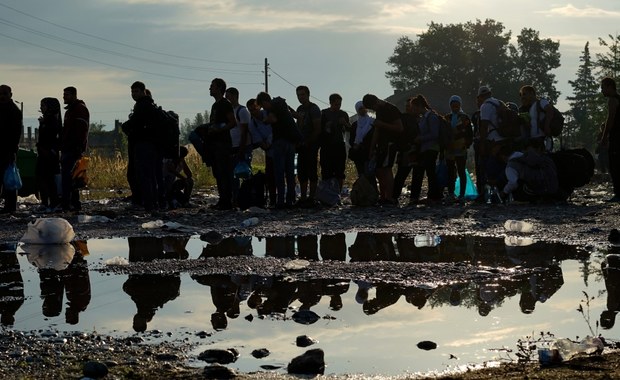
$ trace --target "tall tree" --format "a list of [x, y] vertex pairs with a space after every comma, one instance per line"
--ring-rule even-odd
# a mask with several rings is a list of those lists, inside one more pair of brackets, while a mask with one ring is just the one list
[[538, 32], [531, 29], [523, 29], [517, 40], [517, 46], [510, 45], [511, 31], [506, 31], [502, 23], [488, 19], [481, 21], [445, 25], [431, 22], [427, 31], [417, 36], [416, 41], [404, 35], [398, 39], [394, 52], [387, 62], [392, 69], [386, 72], [386, 76], [395, 90], [400, 91], [412, 90], [423, 85], [447, 87], [460, 94], [473, 98], [479, 85], [490, 85], [495, 95], [504, 99], [515, 99], [521, 84], [534, 84], [544, 94], [555, 100], [559, 94], [555, 88], [555, 76], [548, 71], [559, 67], [559, 43], [546, 39], [540, 39]]
[[523, 28], [517, 39], [517, 45], [516, 49], [513, 53], [516, 64], [516, 81], [521, 84], [528, 84], [532, 85], [536, 88], [538, 95], [549, 99], [556, 103], [560, 94], [555, 87], [557, 81], [551, 71], [552, 70], [560, 67], [560, 63], [559, 42], [552, 41], [551, 39], [540, 39], [539, 32], [529, 28]]
[[592, 149], [598, 133], [599, 126], [605, 116], [602, 107], [603, 103], [594, 74], [595, 65], [591, 58], [589, 43], [587, 41], [580, 57], [580, 64], [576, 73], [576, 79], [568, 81], [573, 90], [573, 95], [566, 98], [569, 102], [572, 116], [572, 127], [567, 132], [570, 145], [582, 145], [587, 148]]
[[599, 74], [601, 78], [607, 76], [617, 79], [620, 74], [620, 35], [616, 34], [615, 36], [611, 35], [608, 35], [609, 41], [599, 38], [599, 45], [608, 49], [608, 51], [604, 53], [596, 53], [597, 66], [599, 70]]

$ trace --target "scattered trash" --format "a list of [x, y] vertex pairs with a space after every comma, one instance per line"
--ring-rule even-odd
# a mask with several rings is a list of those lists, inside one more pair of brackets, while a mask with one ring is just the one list
[[504, 225], [505, 230], [509, 232], [513, 232], [528, 233], [532, 232], [535, 226], [531, 223], [523, 221], [511, 220], [507, 220]]
[[306, 260], [300, 259], [296, 259], [288, 262], [284, 265], [284, 269], [294, 271], [298, 270], [302, 270], [306, 268], [310, 265], [310, 262]]
[[259, 223], [259, 219], [257, 217], [253, 217], [243, 220], [241, 223], [241, 227], [243, 227], [245, 228], [257, 225]]
[[91, 215], [81, 214], [77, 216], [78, 223], [106, 223], [111, 221], [112, 220], [107, 217], [102, 215]]
[[164, 226], [164, 222], [161, 220], [154, 220], [156, 221], [151, 221], [143, 223], [141, 226], [141, 227], [145, 229], [149, 229], [160, 228]]
[[422, 234], [424, 235], [416, 235], [414, 238], [414, 243], [415, 247], [435, 247], [440, 244], [441, 240], [441, 237], [439, 236], [427, 234]]
[[115, 265], [124, 266], [129, 264], [129, 261], [123, 257], [117, 256], [104, 261], [105, 266], [106, 265]]
[[18, 203], [21, 204], [39, 204], [40, 202], [40, 200], [33, 194], [31, 194], [25, 197], [18, 197]]
[[249, 213], [260, 214], [265, 214], [270, 213], [269, 209], [257, 207], [256, 206], [252, 206], [247, 209], [243, 212]]
[[522, 247], [529, 246], [535, 243], [535, 242], [532, 238], [526, 237], [510, 236], [506, 236], [504, 240], [506, 246], [511, 247]]
[[166, 228], [167, 230], [172, 231], [186, 233], [195, 233], [197, 232], [197, 228], [190, 226], [185, 225], [175, 222], [165, 222], [162, 227], [162, 228]]
[[28, 228], [26, 232], [20, 240], [22, 243], [35, 244], [62, 244], [71, 242], [75, 236], [72, 225], [68, 221], [62, 218], [39, 218], [27, 224]]
[[27, 254], [27, 258], [30, 263], [39, 269], [52, 269], [59, 271], [66, 269], [73, 259], [75, 252], [74, 247], [68, 243], [63, 244], [24, 244], [19, 247]]
[[574, 342], [566, 338], [560, 338], [551, 343], [550, 348], [546, 350], [544, 349], [538, 350], [540, 364], [556, 363], [570, 360], [576, 356], [580, 355], [584, 355], [588, 356], [593, 355], [599, 355], [603, 352], [604, 344], [600, 338], [588, 336], [579, 342]]

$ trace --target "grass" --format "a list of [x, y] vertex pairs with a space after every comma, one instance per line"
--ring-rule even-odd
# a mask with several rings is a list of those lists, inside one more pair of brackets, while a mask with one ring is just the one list
[[[129, 188], [126, 175], [127, 169], [127, 159], [120, 156], [112, 157], [106, 157], [95, 155], [91, 155], [88, 169], [89, 185], [89, 191], [92, 198], [97, 198], [96, 193], [102, 192], [104, 197], [115, 196], [125, 196]], [[188, 146], [189, 152], [185, 160], [192, 171], [195, 182], [195, 189], [201, 190], [215, 186], [215, 181], [211, 169], [204, 164], [192, 145]], [[252, 166], [254, 172], [261, 171], [265, 172], [265, 157], [262, 150], [258, 149], [254, 151]], [[350, 160], [347, 160], [346, 167], [346, 176], [345, 185], [350, 187], [357, 177], [354, 165]]]

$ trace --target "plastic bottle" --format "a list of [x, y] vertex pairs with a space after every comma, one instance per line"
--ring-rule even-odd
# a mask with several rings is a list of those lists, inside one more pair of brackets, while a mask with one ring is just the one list
[[485, 190], [484, 197], [486, 204], [491, 204], [492, 202], [492, 189], [490, 185], [485, 185]]
[[259, 223], [259, 219], [256, 217], [253, 217], [246, 219], [241, 222], [241, 226], [244, 227], [249, 227], [257, 225]]
[[588, 336], [578, 343], [572, 341], [566, 338], [562, 338], [558, 339], [552, 343], [551, 348], [553, 350], [557, 350], [562, 360], [563, 361], [567, 361], [580, 354], [591, 355], [602, 353], [604, 346], [603, 342], [598, 338]]
[[506, 236], [504, 240], [506, 246], [513, 247], [521, 247], [528, 246], [534, 244], [534, 240], [532, 238], [526, 237], [510, 236]]
[[441, 240], [441, 237], [439, 236], [427, 234], [422, 234], [424, 235], [416, 235], [414, 238], [414, 245], [417, 247], [434, 247], [440, 244]]
[[517, 232], [528, 233], [532, 232], [534, 228], [533, 224], [529, 223], [529, 222], [513, 220], [507, 220], [504, 225], [505, 230], [511, 232]]

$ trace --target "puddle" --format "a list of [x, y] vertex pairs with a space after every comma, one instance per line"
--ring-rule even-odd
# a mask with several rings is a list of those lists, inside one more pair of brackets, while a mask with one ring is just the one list
[[[436, 246], [419, 247], [423, 238], [388, 234], [354, 233], [317, 236], [260, 238], [238, 237], [215, 239], [220, 244], [209, 244], [197, 238], [153, 238], [99, 239], [75, 244], [59, 253], [25, 252], [10, 245], [0, 252], [0, 305], [1, 323], [16, 330], [94, 331], [117, 336], [147, 334], [161, 340], [182, 339], [197, 343], [196, 354], [210, 348], [236, 348], [241, 354], [239, 360], [229, 366], [245, 372], [258, 371], [265, 365], [280, 367], [283, 373], [290, 359], [308, 350], [295, 345], [297, 336], [308, 335], [319, 342], [310, 348], [322, 348], [325, 352], [328, 374], [353, 373], [391, 375], [452, 369], [485, 361], [515, 359], [517, 339], [549, 331], [560, 337], [576, 338], [596, 333], [598, 319], [607, 330], [597, 330], [607, 338], [618, 338], [614, 320], [620, 304], [620, 276], [607, 276], [601, 269], [603, 253], [593, 254], [562, 244], [483, 237], [442, 237]], [[120, 257], [132, 262], [165, 259], [183, 260], [234, 255], [272, 256], [311, 260], [426, 262], [461, 262], [488, 267], [546, 267], [544, 272], [481, 284], [455, 284], [436, 287], [371, 283], [349, 279], [326, 279], [294, 282], [286, 278], [231, 275], [149, 274], [118, 275], [95, 270], [107, 260]], [[262, 359], [252, 358], [251, 351], [266, 347], [272, 354]], [[416, 346], [421, 341], [435, 342], [438, 348], [426, 351]], [[204, 366], [203, 362], [193, 361], [191, 365]], [[432, 237], [427, 242], [433, 246], [437, 240]], [[586, 304], [584, 292], [591, 298]]]

